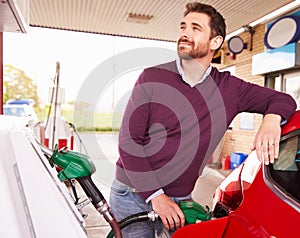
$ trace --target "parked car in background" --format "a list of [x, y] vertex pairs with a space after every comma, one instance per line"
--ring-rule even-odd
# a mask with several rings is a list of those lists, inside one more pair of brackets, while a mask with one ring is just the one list
[[3, 106], [3, 114], [6, 115], [16, 116], [22, 118], [24, 121], [26, 126], [33, 126], [38, 123], [38, 118], [33, 108], [33, 107], [30, 106], [26, 104], [6, 104], [4, 105]]
[[32, 99], [25, 98], [23, 99], [11, 99], [6, 102], [7, 105], [27, 105], [33, 107], [35, 105], [35, 101]]
[[221, 238], [233, 238], [237, 237], [248, 238], [282, 238], [299, 237], [300, 211], [300, 111], [296, 111], [287, 124], [282, 127], [282, 133], [280, 142], [279, 155], [273, 164], [267, 165], [263, 165], [258, 161], [255, 150], [250, 154], [244, 163], [231, 172], [220, 185], [217, 189], [214, 195], [212, 213], [213, 219], [195, 224], [185, 226], [177, 230], [172, 238], [189, 238], [200, 237]]

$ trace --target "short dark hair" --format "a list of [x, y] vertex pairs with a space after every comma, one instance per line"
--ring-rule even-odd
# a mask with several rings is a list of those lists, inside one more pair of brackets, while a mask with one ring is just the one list
[[186, 9], [184, 13], [184, 17], [190, 13], [193, 12], [203, 13], [209, 16], [210, 18], [211, 38], [212, 38], [219, 35], [223, 37], [223, 43], [226, 35], [226, 27], [225, 20], [221, 14], [213, 7], [211, 5], [203, 4], [199, 2], [191, 2], [187, 4], [186, 5]]

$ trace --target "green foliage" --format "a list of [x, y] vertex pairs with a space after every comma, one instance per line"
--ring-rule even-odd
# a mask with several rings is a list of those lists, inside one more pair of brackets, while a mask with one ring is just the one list
[[[77, 117], [75, 121], [74, 120], [74, 111], [70, 109], [62, 109], [62, 117], [68, 122], [75, 124], [77, 130], [81, 132], [112, 132], [119, 131], [120, 126], [122, 117], [122, 115], [120, 114], [102, 113], [98, 113], [84, 112], [81, 117]], [[40, 121], [45, 121], [48, 114], [49, 106], [47, 106], [42, 110], [38, 111], [37, 114]]]
[[26, 98], [33, 99], [35, 102], [35, 106], [38, 107], [39, 103], [39, 99], [37, 89], [37, 84], [30, 78], [25, 74], [25, 72], [10, 65], [5, 65], [4, 68], [4, 93], [3, 100], [5, 104], [9, 99], [19, 99]]
[[82, 113], [80, 117], [77, 116], [75, 120], [74, 119], [74, 111], [70, 110], [62, 110], [62, 116], [69, 122], [73, 122], [76, 126], [78, 131], [96, 131], [106, 132], [119, 131], [120, 126], [121, 122], [122, 116], [121, 114], [102, 113], [98, 113], [86, 112]]

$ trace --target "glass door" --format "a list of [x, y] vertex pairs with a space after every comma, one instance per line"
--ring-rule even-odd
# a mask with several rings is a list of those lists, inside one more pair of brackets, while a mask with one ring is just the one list
[[283, 91], [287, 93], [292, 96], [295, 100], [297, 104], [297, 108], [299, 111], [300, 107], [300, 72], [294, 72], [296, 73], [292, 73], [284, 74], [283, 81]]

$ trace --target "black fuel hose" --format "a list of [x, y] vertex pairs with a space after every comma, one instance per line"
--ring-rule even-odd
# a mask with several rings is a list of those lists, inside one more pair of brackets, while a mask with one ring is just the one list
[[91, 175], [83, 177], [76, 178], [76, 179], [79, 183], [88, 197], [90, 198], [93, 205], [97, 204], [101, 201], [104, 200], [104, 196], [102, 194], [96, 186], [92, 180]]
[[110, 210], [110, 209], [104, 197], [92, 180], [91, 176], [89, 175], [90, 176], [81, 177], [77, 178], [77, 180], [83, 189], [86, 194], [91, 200], [92, 203], [97, 210], [104, 218], [109, 224], [111, 226], [113, 235], [117, 238], [122, 238], [121, 228], [120, 230], [119, 224]]
[[113, 237], [118, 238], [122, 238], [121, 228], [119, 227], [119, 223], [115, 220], [117, 219], [114, 219], [109, 222], [109, 223], [112, 229], [110, 232], [112, 236]]
[[[120, 229], [122, 229], [127, 226], [133, 223], [137, 222], [146, 221], [150, 219], [152, 218], [150, 217], [148, 212], [141, 212], [129, 216], [125, 218], [118, 222], [120, 227]], [[108, 234], [106, 238], [111, 238], [115, 237], [112, 229], [109, 234]]]

